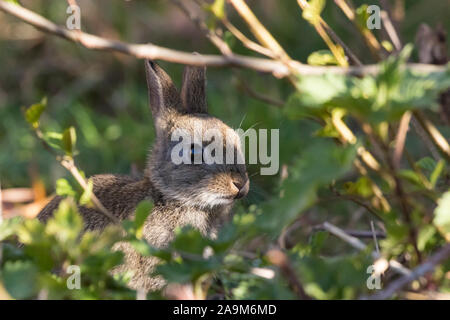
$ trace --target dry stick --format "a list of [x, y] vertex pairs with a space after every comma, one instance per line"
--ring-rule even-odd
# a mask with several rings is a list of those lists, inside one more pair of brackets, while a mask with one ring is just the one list
[[[224, 40], [211, 31], [209, 29], [204, 22], [200, 20], [200, 18], [192, 14], [189, 10], [184, 4], [184, 3], [178, 0], [172, 0], [172, 2], [178, 6], [185, 14], [188, 18], [194, 22], [197, 26], [206, 36], [224, 55], [228, 55], [232, 54], [231, 48], [228, 45]], [[251, 96], [255, 98], [263, 101], [266, 103], [272, 104], [280, 107], [284, 105], [284, 102], [275, 100], [255, 92], [251, 87], [250, 88], [240, 76], [239, 80], [243, 89]], [[253, 42], [253, 44], [259, 47], [272, 53], [273, 52]], [[232, 30], [234, 27], [229, 22], [229, 26]], [[222, 19], [226, 24], [228, 20]], [[236, 29], [235, 32], [241, 32]], [[241, 34], [244, 38], [246, 37], [242, 34]], [[252, 40], [246, 39], [250, 42]]]
[[384, 0], [380, 0], [383, 10], [381, 10], [381, 18], [386, 29], [388, 35], [397, 51], [401, 50], [403, 46], [401, 41], [400, 38], [399, 33], [396, 29], [396, 27], [392, 21], [392, 10], [391, 6], [388, 1]]
[[[79, 171], [77, 167], [76, 167], [72, 158], [64, 158], [60, 160], [61, 165], [69, 171], [83, 189], [87, 191], [88, 184]], [[120, 223], [119, 219], [113, 215], [107, 210], [93, 192], [91, 195], [91, 200], [93, 204], [96, 208], [98, 210], [106, 216], [113, 222], [117, 224], [121, 224]]]
[[416, 133], [430, 152], [435, 161], [439, 161], [442, 158], [439, 152], [425, 131], [414, 117], [412, 117], [411, 122], [414, 129]]
[[370, 221], [372, 236], [373, 234], [373, 238], [375, 245], [377, 254], [379, 255], [380, 253], [379, 246], [378, 244], [376, 231], [374, 225], [373, 220]]
[[448, 142], [442, 135], [439, 131], [425, 116], [421, 111], [415, 110], [413, 113], [418, 122], [428, 135], [434, 144], [441, 152], [448, 162], [450, 160], [450, 146]]
[[383, 24], [385, 27], [386, 32], [391, 40], [392, 44], [393, 43], [394, 47], [397, 52], [400, 52], [402, 48], [402, 44], [393, 24], [387, 12], [383, 10], [382, 9], [380, 14]]
[[285, 51], [270, 33], [262, 24], [247, 5], [244, 0], [228, 0], [233, 5], [235, 9], [238, 13], [244, 20], [249, 26], [251, 31], [259, 42], [264, 46], [272, 51], [282, 61], [287, 62], [291, 60]]
[[356, 18], [356, 14], [354, 10], [353, 5], [349, 5], [345, 0], [333, 0], [336, 4], [343, 12], [361, 34], [365, 42], [369, 48], [373, 56], [378, 60], [382, 59], [380, 52], [382, 49], [382, 47], [376, 38], [373, 34], [369, 29], [363, 28], [357, 23]]
[[407, 134], [408, 131], [412, 113], [408, 111], [403, 114], [403, 115], [400, 121], [400, 124], [397, 133], [395, 141], [394, 155], [393, 160], [394, 167], [397, 168], [399, 167], [404, 148]]
[[[322, 223], [322, 228], [332, 234], [344, 241], [348, 243], [353, 247], [361, 251], [367, 250], [367, 246], [360, 240], [348, 234], [343, 230], [332, 224], [327, 222]], [[390, 260], [389, 265], [393, 270], [400, 274], [408, 275], [412, 272], [410, 270], [402, 266], [401, 264], [394, 260]], [[371, 253], [372, 258], [376, 260], [380, 259], [380, 255], [375, 251]]]
[[351, 50], [341, 39], [324, 20], [320, 16], [320, 22], [326, 31], [334, 41], [342, 47], [350, 59], [350, 60], [354, 62], [354, 64], [358, 66], [362, 66], [363, 64]]
[[243, 45], [249, 49], [266, 56], [273, 59], [275, 58], [275, 56], [272, 51], [266, 48], [251, 40], [247, 37], [238, 29], [225, 17], [221, 19], [221, 21], [226, 28], [239, 40], [240, 40]]
[[[44, 136], [42, 132], [39, 128], [35, 128], [34, 131], [46, 150], [53, 155], [60, 164], [69, 171], [83, 189], [83, 190], [87, 190], [88, 184], [81, 174], [78, 169], [75, 165], [73, 159], [69, 157], [62, 157], [55, 152], [49, 144], [45, 141]], [[120, 225], [119, 219], [110, 213], [103, 205], [92, 191], [91, 200], [93, 204], [98, 211], [103, 214], [108, 218], [114, 223]]]
[[[373, 230], [368, 231], [364, 230], [355, 230], [343, 229], [343, 230], [347, 235], [360, 239], [365, 239], [374, 238], [374, 236], [377, 238], [384, 239], [386, 238], [386, 234], [384, 232]], [[318, 225], [313, 227], [313, 231], [328, 231], [322, 226], [324, 225]]]
[[385, 289], [369, 297], [369, 299], [375, 299], [380, 300], [387, 299], [391, 297], [405, 286], [411, 282], [433, 270], [439, 263], [450, 258], [450, 242], [445, 245], [424, 262], [411, 271], [410, 274], [404, 276], [394, 281]]
[[292, 265], [288, 257], [285, 253], [278, 249], [270, 249], [266, 255], [269, 261], [281, 269], [282, 273], [287, 280], [289, 284], [294, 291], [301, 300], [311, 300], [312, 298], [308, 295], [306, 293], [301, 283], [298, 278]]
[[230, 56], [233, 54], [230, 48], [226, 42], [213, 31], [209, 29], [205, 22], [201, 20], [198, 16], [195, 15], [186, 7], [184, 2], [177, 0], [171, 0], [174, 4], [180, 8], [183, 12], [205, 35], [220, 51], [224, 56]]
[[[338, 44], [343, 48], [345, 53], [347, 54], [351, 61], [353, 61], [357, 66], [362, 66], [361, 62], [351, 50], [340, 38], [332, 29], [323, 19], [323, 18], [319, 16], [318, 24], [313, 24], [316, 30], [323, 39], [335, 56], [341, 66], [348, 66], [346, 59], [342, 60], [341, 55], [337, 48], [334, 44], [329, 38], [330, 37]], [[301, 9], [303, 10], [309, 6], [309, 3], [304, 0], [296, 0]]]
[[[233, 66], [251, 69], [258, 71], [271, 73], [278, 77], [284, 77], [291, 74], [304, 75], [310, 75], [335, 74], [360, 76], [372, 74], [377, 74], [380, 70], [379, 65], [366, 65], [362, 67], [351, 67], [345, 68], [334, 66], [325, 67], [304, 65], [297, 61], [291, 60], [288, 68], [284, 63], [269, 59], [250, 57], [234, 54], [230, 56], [210, 55], [199, 55], [158, 46], [150, 43], [144, 44], [134, 44], [113, 40], [107, 39], [79, 31], [72, 30], [68, 30], [29, 10], [18, 5], [0, 0], [0, 10], [12, 15], [44, 32], [49, 33], [80, 44], [89, 49], [96, 50], [121, 52], [142, 59], [164, 60], [165, 61], [189, 65], [221, 67]], [[407, 65], [408, 68], [420, 73], [442, 72], [446, 71], [445, 66], [441, 66], [426, 64], [416, 64], [412, 63]]]
[[421, 253], [417, 245], [417, 230], [415, 226], [411, 217], [411, 211], [410, 211], [408, 198], [404, 189], [402, 181], [396, 173], [397, 168], [394, 164], [389, 148], [384, 142], [377, 138], [376, 134], [373, 131], [371, 126], [364, 122], [362, 129], [371, 140], [374, 145], [382, 151], [383, 156], [384, 155], [386, 165], [387, 164], [389, 175], [385, 174], [382, 176], [386, 176], [386, 181], [392, 184], [394, 188], [397, 197], [399, 201], [403, 216], [404, 220], [409, 227], [409, 235], [410, 241], [413, 246], [417, 256], [419, 263], [421, 260]]
[[[343, 121], [341, 116], [336, 113], [332, 114], [332, 122], [334, 126], [340, 135], [341, 142], [345, 144], [348, 143], [353, 145], [356, 144], [357, 140], [356, 136], [353, 133], [346, 125]], [[375, 196], [380, 202], [381, 207], [384, 212], [388, 212], [392, 209], [387, 200], [383, 195], [381, 190], [371, 179], [368, 175], [367, 171], [358, 159], [355, 159], [354, 163], [356, 167], [360, 174], [366, 176], [370, 182], [372, 190]], [[372, 155], [369, 151], [362, 146], [357, 148], [357, 154], [368, 167], [374, 171], [380, 172], [381, 168], [380, 164], [378, 162]]]

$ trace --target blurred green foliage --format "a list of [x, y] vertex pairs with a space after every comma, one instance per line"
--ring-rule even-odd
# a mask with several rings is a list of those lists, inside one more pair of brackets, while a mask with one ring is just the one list
[[[373, 141], [359, 129], [358, 121], [370, 124], [392, 152], [393, 131], [404, 111], [422, 109], [448, 140], [450, 130], [440, 118], [437, 95], [450, 86], [449, 71], [424, 75], [403, 69], [406, 61], [415, 59], [417, 53], [409, 47], [397, 58], [389, 58], [380, 65], [380, 75], [357, 78], [326, 75], [300, 77], [297, 83], [302, 92], [295, 92], [286, 81], [244, 70], [208, 69], [208, 100], [211, 113], [234, 127], [280, 128], [280, 162], [287, 170], [287, 175], [259, 176], [257, 164], [248, 167], [252, 182], [249, 197], [238, 205], [232, 223], [222, 229], [217, 239], [204, 239], [197, 230], [186, 228], [177, 230], [175, 239], [167, 249], [154, 249], [142, 239], [142, 225], [152, 207], [151, 203], [141, 203], [136, 210], [135, 219], [124, 221], [121, 227], [108, 227], [103, 233], [85, 232], [75, 204], [89, 205], [91, 191], [81, 189], [34, 136], [34, 129], [41, 128], [46, 143], [67, 156], [75, 156], [86, 177], [100, 173], [141, 173], [154, 133], [148, 102], [142, 63], [133, 58], [115, 54], [93, 52], [56, 38], [42, 36], [26, 27], [15, 38], [1, 30], [0, 55], [0, 172], [2, 188], [29, 186], [36, 175], [45, 182], [47, 190], [66, 197], [46, 226], [36, 220], [6, 219], [0, 224], [0, 238], [3, 254], [0, 266], [0, 283], [11, 297], [19, 299], [42, 297], [57, 299], [135, 299], [137, 293], [125, 287], [130, 274], [111, 275], [109, 271], [122, 262], [122, 253], [110, 249], [118, 241], [128, 241], [142, 255], [159, 257], [163, 263], [154, 271], [169, 282], [188, 283], [208, 296], [232, 299], [292, 299], [297, 297], [278, 266], [266, 256], [267, 250], [281, 242], [296, 274], [310, 296], [320, 299], [351, 299], [370, 292], [366, 287], [367, 267], [373, 263], [369, 252], [359, 252], [324, 232], [316, 231], [312, 226], [328, 220], [344, 228], [369, 230], [372, 219], [385, 230], [386, 236], [380, 243], [381, 254], [413, 267], [420, 263], [414, 244], [424, 259], [450, 239], [449, 168], [445, 159], [435, 160], [416, 132], [409, 131], [406, 142], [407, 158], [395, 174], [404, 186], [411, 209], [411, 222], [405, 222], [395, 189], [381, 174], [374, 172], [362, 177], [353, 166], [359, 147], [374, 148]], [[215, 50], [178, 10], [162, 1], [98, 2], [79, 1], [83, 10], [83, 30], [133, 42], [148, 41], [186, 51], [211, 52]], [[337, 64], [334, 58], [308, 23], [303, 19], [295, 1], [268, 1], [260, 5], [248, 0], [255, 12], [292, 57], [316, 65]], [[412, 42], [419, 23], [441, 20], [448, 25], [442, 0], [407, 2], [402, 34], [405, 42]], [[331, 3], [322, 8], [323, 1], [315, 1], [323, 17], [364, 62], [372, 62], [371, 57], [340, 12]], [[65, 1], [20, 1], [52, 20], [61, 23], [65, 18]], [[358, 144], [342, 146], [335, 138], [339, 136], [330, 119], [337, 112], [358, 136]], [[450, 292], [450, 266], [448, 262], [439, 266], [427, 283], [441, 292]], [[244, 79], [254, 90], [287, 102], [282, 110], [250, 97], [241, 88], [239, 79]], [[81, 268], [81, 290], [67, 290], [68, 268], [72, 264]], [[388, 212], [383, 212], [374, 200], [373, 182], [377, 183], [393, 206]], [[182, 67], [162, 63], [178, 84]], [[17, 30], [22, 24], [3, 15], [0, 23]], [[222, 0], [208, 8], [216, 16], [224, 15]], [[237, 53], [250, 54], [228, 35], [228, 42]], [[255, 268], [273, 272], [270, 277], [260, 276]], [[417, 243], [411, 243], [410, 233], [413, 228], [417, 233]], [[228, 15], [238, 27], [244, 26], [235, 15]], [[148, 298], [161, 298], [160, 293], [151, 293]], [[369, 250], [373, 249], [372, 239], [368, 239]]]

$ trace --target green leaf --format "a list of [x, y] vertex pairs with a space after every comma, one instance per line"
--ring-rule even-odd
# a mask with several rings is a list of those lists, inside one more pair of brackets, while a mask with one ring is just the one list
[[365, 176], [361, 176], [356, 182], [346, 182], [344, 186], [345, 190], [347, 194], [352, 194], [361, 196], [366, 198], [371, 196], [373, 193], [370, 180]]
[[75, 241], [81, 231], [83, 227], [83, 222], [81, 217], [78, 212], [76, 205], [72, 199], [68, 198], [61, 201], [58, 208], [54, 213], [53, 217], [47, 222], [46, 228], [46, 232], [50, 235], [55, 236], [59, 241], [63, 243], [67, 243]]
[[310, 54], [307, 59], [307, 63], [310, 65], [322, 66], [325, 65], [338, 65], [338, 62], [335, 57], [331, 52], [330, 50], [320, 50]]
[[171, 247], [177, 251], [181, 251], [200, 255], [203, 253], [204, 249], [209, 243], [209, 241], [203, 237], [201, 233], [198, 230], [191, 227], [186, 227], [184, 228], [177, 228], [175, 231], [176, 238], [173, 241]]
[[419, 168], [432, 172], [436, 166], [436, 161], [433, 159], [429, 157], [425, 157], [416, 162], [416, 164]]
[[56, 181], [56, 194], [60, 196], [65, 196], [76, 197], [77, 193], [75, 192], [70, 184], [66, 179], [62, 178]]
[[225, 0], [215, 0], [213, 4], [212, 4], [210, 8], [214, 15], [219, 19], [223, 19], [225, 16]]
[[30, 261], [6, 261], [2, 273], [2, 277], [3, 283], [5, 288], [12, 297], [16, 299], [30, 299], [37, 293], [38, 283], [37, 284], [38, 271], [35, 265]]
[[68, 128], [64, 130], [62, 137], [62, 143], [63, 149], [66, 153], [67, 155], [72, 156], [73, 156], [76, 140], [76, 133], [75, 128], [71, 126], [71, 127]]
[[417, 245], [419, 250], [422, 251], [424, 250], [435, 234], [436, 233], [436, 229], [434, 226], [430, 225], [426, 225], [420, 229], [419, 234], [418, 232]]
[[303, 9], [302, 17], [307, 21], [313, 25], [317, 24], [319, 21], [320, 15], [323, 10], [325, 6], [325, 0], [311, 0], [307, 3], [310, 4]]
[[135, 214], [134, 225], [136, 232], [136, 236], [139, 240], [140, 239], [142, 238], [143, 230], [145, 221], [150, 213], [153, 207], [153, 205], [150, 201], [146, 200], [144, 200], [139, 203], [136, 209]]
[[438, 180], [445, 166], [445, 162], [442, 158], [436, 165], [433, 171], [430, 176], [430, 182], [433, 188], [435, 187]]
[[356, 17], [355, 21], [358, 27], [363, 30], [367, 30], [367, 22], [369, 18], [369, 14], [367, 11], [368, 5], [366, 4], [364, 4], [362, 5], [356, 9]]
[[356, 152], [356, 146], [340, 147], [328, 140], [321, 139], [316, 141], [307, 148], [306, 148], [297, 161], [289, 168], [289, 177], [283, 181], [280, 192], [281, 196], [273, 198], [262, 207], [263, 214], [258, 215], [256, 223], [262, 230], [263, 232], [267, 232], [274, 236], [279, 234], [284, 227], [290, 223], [302, 212], [313, 204], [317, 198], [317, 190], [322, 186], [330, 183], [344, 174], [351, 168]]
[[90, 179], [87, 181], [87, 185], [82, 194], [79, 200], [80, 205], [87, 206], [92, 206], [91, 198], [93, 193], [93, 183], [92, 179]]
[[8, 219], [4, 219], [0, 224], [0, 241], [2, 241], [7, 238], [16, 233], [17, 228], [23, 220], [19, 217], [13, 217], [15, 218]]
[[45, 109], [47, 105], [47, 99], [45, 96], [41, 101], [41, 102], [31, 105], [25, 112], [25, 117], [27, 122], [34, 128], [38, 128], [39, 124], [39, 120], [41, 115]]
[[297, 86], [301, 88], [301, 92], [296, 92], [289, 98], [284, 110], [286, 116], [291, 119], [300, 119], [308, 116], [321, 114], [328, 109], [327, 103], [337, 96], [346, 92], [347, 88], [345, 77], [339, 75], [325, 74], [326, 75], [316, 76], [300, 77]]
[[435, 217], [433, 221], [439, 231], [443, 234], [447, 241], [450, 241], [450, 190], [443, 194], [443, 195], [438, 201], [438, 205], [434, 212]]

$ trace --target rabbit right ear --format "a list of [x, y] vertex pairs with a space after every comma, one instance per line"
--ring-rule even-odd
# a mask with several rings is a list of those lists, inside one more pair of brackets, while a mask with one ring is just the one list
[[154, 62], [150, 60], [145, 60], [146, 75], [150, 105], [153, 117], [155, 121], [169, 108], [178, 108], [181, 104], [179, 94], [171, 79], [165, 71]]

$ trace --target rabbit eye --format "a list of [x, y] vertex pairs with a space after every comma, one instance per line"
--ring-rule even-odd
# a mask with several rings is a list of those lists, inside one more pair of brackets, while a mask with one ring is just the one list
[[195, 159], [200, 159], [202, 163], [203, 161], [203, 147], [197, 144], [191, 144], [191, 150], [190, 148], [191, 158], [191, 163], [193, 164], [195, 163]]

